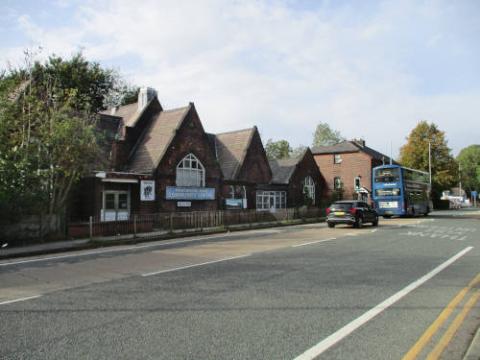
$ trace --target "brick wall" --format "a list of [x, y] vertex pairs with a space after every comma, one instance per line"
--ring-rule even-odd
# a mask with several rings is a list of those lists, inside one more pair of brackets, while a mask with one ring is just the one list
[[349, 199], [356, 198], [356, 194], [354, 191], [354, 178], [361, 175], [361, 186], [371, 190], [371, 182], [372, 158], [368, 155], [362, 152], [356, 152], [352, 153], [341, 153], [342, 161], [340, 164], [334, 164], [334, 154], [315, 154], [314, 157], [322, 175], [325, 180], [326, 186], [324, 196], [331, 196], [334, 189], [334, 177], [340, 177], [344, 186], [344, 198]]
[[325, 186], [324, 182], [314, 158], [311, 152], [307, 151], [303, 159], [298, 164], [295, 171], [290, 180], [288, 187], [287, 207], [297, 207], [302, 205], [304, 201], [303, 189], [304, 185], [304, 181], [307, 176], [311, 176], [315, 183], [315, 206], [319, 206], [322, 195], [322, 191]]
[[[214, 153], [208, 141], [207, 135], [204, 131], [197, 113], [193, 107], [187, 115], [181, 127], [177, 132], [176, 136], [164, 155], [156, 172], [156, 189], [157, 207], [156, 211], [178, 211], [215, 210], [220, 208], [221, 198], [221, 190], [220, 185], [222, 174]], [[215, 188], [216, 199], [207, 201], [192, 201], [192, 208], [177, 208], [177, 201], [165, 200], [166, 186], [175, 186], [176, 176], [176, 168], [179, 162], [190, 153], [194, 154], [205, 168], [206, 175], [205, 177], [206, 187]]]

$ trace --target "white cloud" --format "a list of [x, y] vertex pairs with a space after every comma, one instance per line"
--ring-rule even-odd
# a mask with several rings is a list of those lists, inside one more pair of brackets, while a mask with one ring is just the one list
[[[427, 48], [437, 52], [426, 55], [447, 56], [449, 48], [456, 40], [448, 21], [460, 21], [451, 14], [465, 14], [442, 2], [420, 2], [414, 1], [382, 2], [364, 12], [352, 5], [334, 9], [326, 5], [317, 9], [299, 10], [291, 6], [295, 3], [209, 0], [203, 1], [112, 1], [103, 2], [89, 1], [79, 7], [71, 25], [58, 28], [43, 28], [34, 21], [32, 16], [19, 16], [18, 23], [31, 44], [41, 44], [47, 53], [69, 54], [83, 46], [86, 56], [108, 64], [114, 59], [134, 57], [139, 59], [135, 67], [123, 68], [135, 83], [157, 87], [162, 104], [168, 108], [194, 101], [208, 131], [223, 131], [257, 124], [265, 138], [286, 138], [294, 144], [310, 144], [315, 125], [320, 121], [325, 121], [348, 137], [364, 136], [369, 144], [383, 152], [391, 141], [397, 149], [419, 119], [433, 120], [446, 132], [455, 150], [476, 141], [474, 123], [480, 115], [477, 104], [480, 91], [478, 86], [460, 93], [456, 90], [438, 93], [418, 67], [431, 60], [434, 71], [438, 58], [423, 59]], [[456, 53], [469, 56], [464, 47], [475, 45], [463, 42], [455, 47]], [[3, 48], [1, 58], [12, 57], [19, 48]], [[445, 68], [438, 68], [440, 78]]]

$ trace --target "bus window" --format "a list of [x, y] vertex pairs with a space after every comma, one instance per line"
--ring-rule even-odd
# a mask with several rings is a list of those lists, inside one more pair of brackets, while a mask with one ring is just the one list
[[395, 182], [399, 181], [400, 177], [400, 169], [398, 168], [380, 168], [382, 169], [377, 169], [375, 172], [375, 177], [374, 181], [377, 182]]

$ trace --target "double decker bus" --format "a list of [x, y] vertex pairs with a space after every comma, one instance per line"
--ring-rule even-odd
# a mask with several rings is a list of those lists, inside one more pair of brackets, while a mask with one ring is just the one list
[[372, 176], [372, 196], [378, 214], [384, 217], [415, 215], [428, 215], [431, 209], [430, 193], [429, 174], [422, 171], [407, 168], [396, 165], [382, 165], [374, 168]]

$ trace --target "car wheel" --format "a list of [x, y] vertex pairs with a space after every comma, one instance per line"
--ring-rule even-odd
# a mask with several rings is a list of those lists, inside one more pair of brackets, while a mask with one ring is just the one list
[[363, 226], [363, 219], [361, 216], [357, 218], [355, 225], [355, 227], [360, 228], [364, 227]]
[[374, 221], [373, 220], [372, 224], [374, 227], [378, 226], [378, 225], [379, 220], [377, 216]]
[[335, 226], [335, 224], [330, 222], [327, 223], [329, 228], [334, 228]]

